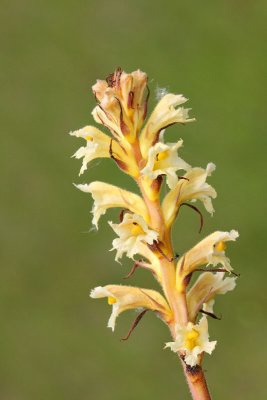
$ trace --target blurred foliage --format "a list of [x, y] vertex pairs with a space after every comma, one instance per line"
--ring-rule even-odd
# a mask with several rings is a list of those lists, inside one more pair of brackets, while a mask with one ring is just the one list
[[[183, 127], [171, 127], [167, 137], [172, 140], [182, 137], [185, 143], [180, 156], [195, 166], [205, 166], [210, 160], [216, 163], [218, 169], [210, 181], [218, 191], [215, 217], [206, 216], [203, 236], [216, 229], [227, 230], [234, 228], [240, 231], [240, 240], [229, 248], [232, 264], [241, 275], [236, 291], [218, 299], [216, 310], [223, 313], [223, 321], [210, 321], [211, 339], [218, 339], [218, 346], [212, 357], [206, 357], [205, 366], [210, 387], [215, 399], [266, 398], [265, 369], [266, 347], [262, 341], [266, 334], [266, 282], [265, 251], [267, 190], [264, 184], [266, 157], [265, 88], [266, 82], [266, 17], [267, 5], [265, 1], [197, 1], [85, 0], [2, 0], [0, 21], [1, 59], [1, 164], [2, 180], [1, 215], [1, 327], [0, 396], [1, 400], [83, 400], [91, 398], [124, 400], [173, 398], [190, 399], [176, 355], [162, 349], [169, 336], [166, 327], [152, 315], [147, 315], [127, 344], [118, 340], [126, 333], [134, 316], [131, 312], [120, 317], [115, 335], [105, 327], [110, 310], [104, 301], [88, 301], [88, 290], [97, 285], [121, 282], [130, 265], [127, 259], [122, 267], [114, 261], [114, 254], [108, 252], [114, 236], [105, 222], [112, 217], [117, 219], [117, 211], [102, 219], [99, 233], [90, 232], [90, 197], [76, 190], [71, 183], [99, 179], [134, 189], [133, 184], [108, 161], [95, 162], [81, 179], [77, 177], [80, 163], [69, 158], [79, 146], [79, 141], [68, 136], [67, 132], [93, 123], [91, 111], [95, 103], [90, 88], [97, 78], [104, 78], [119, 65], [128, 72], [140, 68], [148, 73], [152, 91], [159, 87], [187, 96], [197, 122]], [[180, 254], [199, 240], [197, 215], [184, 208], [174, 232], [177, 250]], [[157, 287], [150, 276], [141, 270], [132, 279], [130, 284]]]

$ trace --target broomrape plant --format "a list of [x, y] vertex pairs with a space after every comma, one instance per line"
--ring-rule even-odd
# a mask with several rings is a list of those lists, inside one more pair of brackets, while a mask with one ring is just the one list
[[[80, 175], [84, 173], [89, 162], [97, 158], [111, 158], [119, 168], [135, 180], [140, 192], [136, 194], [104, 182], [94, 182], [76, 185], [78, 189], [92, 195], [94, 202], [92, 211], [93, 217], [92, 223], [98, 228], [99, 218], [110, 208], [122, 208], [119, 223], [108, 222], [117, 236], [112, 243], [116, 262], [125, 255], [135, 261], [128, 277], [132, 275], [137, 268], [143, 268], [151, 272], [162, 288], [162, 293], [150, 289], [119, 285], [100, 286], [93, 289], [89, 295], [93, 298], [106, 298], [112, 310], [107, 326], [114, 331], [117, 317], [124, 311], [131, 309], [143, 309], [136, 319], [127, 337], [129, 336], [147, 310], [153, 311], [169, 328], [173, 340], [164, 345], [179, 355], [193, 399], [211, 399], [201, 365], [204, 353], [212, 354], [217, 342], [209, 340], [208, 317], [217, 318], [213, 310], [216, 295], [223, 294], [234, 289], [236, 282], [236, 276], [225, 277], [225, 274], [234, 275], [230, 262], [226, 255], [226, 242], [236, 240], [238, 232], [234, 230], [227, 232], [216, 231], [205, 238], [177, 259], [172, 246], [171, 230], [182, 206], [187, 206], [199, 214], [202, 229], [203, 217], [194, 202], [201, 201], [208, 213], [213, 214], [212, 200], [217, 196], [215, 189], [205, 181], [215, 169], [214, 163], [209, 163], [206, 168], [192, 167], [178, 155], [183, 144], [181, 139], [174, 143], [164, 143], [164, 132], [167, 127], [174, 124], [186, 124], [195, 120], [189, 117], [189, 109], [182, 107], [187, 100], [183, 95], [164, 93], [148, 119], [147, 112], [149, 93], [146, 74], [138, 69], [130, 74], [118, 69], [105, 80], [98, 80], [92, 88], [97, 104], [92, 113], [96, 122], [102, 125], [110, 131], [111, 136], [90, 125], [69, 134], [85, 139], [84, 146], [79, 148], [74, 157], [82, 160]], [[160, 196], [161, 188], [165, 178], [169, 190], [161, 202]], [[189, 285], [196, 271], [200, 271], [200, 275], [189, 289]]]

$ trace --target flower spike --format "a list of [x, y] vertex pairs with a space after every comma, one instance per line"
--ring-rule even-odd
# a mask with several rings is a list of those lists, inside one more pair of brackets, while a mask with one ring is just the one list
[[134, 260], [133, 266], [124, 279], [131, 277], [138, 268], [143, 268], [152, 273], [162, 290], [162, 294], [154, 290], [128, 286], [116, 285], [98, 286], [91, 291], [91, 298], [106, 298], [112, 309], [107, 326], [114, 331], [117, 317], [124, 311], [133, 309], [139, 312], [126, 336], [120, 340], [127, 340], [148, 310], [152, 311], [168, 326], [172, 339], [165, 345], [176, 353], [181, 361], [193, 400], [209, 400], [210, 396], [202, 368], [204, 353], [212, 354], [217, 342], [209, 340], [208, 317], [219, 319], [213, 311], [216, 296], [234, 290], [236, 283], [236, 277], [230, 276], [225, 277], [226, 273], [234, 275], [230, 261], [226, 254], [226, 243], [238, 239], [238, 232], [233, 229], [229, 232], [217, 231], [209, 235], [180, 256], [174, 251], [171, 234], [172, 228], [182, 206], [187, 206], [197, 213], [200, 219], [200, 233], [204, 220], [201, 209], [193, 203], [200, 200], [208, 213], [213, 215], [214, 211], [212, 202], [217, 196], [216, 191], [207, 181], [216, 166], [209, 162], [206, 168], [193, 167], [177, 155], [184, 142], [176, 137], [172, 143], [166, 143], [164, 136], [165, 128], [175, 124], [185, 125], [195, 119], [189, 117], [189, 109], [183, 107], [187, 100], [183, 95], [168, 93], [164, 90], [160, 90], [160, 99], [151, 114], [147, 117], [149, 94], [147, 74], [139, 70], [128, 73], [118, 68], [102, 80], [97, 80], [92, 89], [97, 103], [92, 112], [94, 120], [109, 130], [107, 134], [92, 126], [87, 126], [70, 134], [85, 140], [85, 144], [75, 152], [74, 157], [82, 160], [80, 175], [86, 171], [88, 163], [97, 158], [110, 158], [124, 172], [130, 176], [138, 187], [139, 195], [113, 185], [98, 181], [75, 186], [82, 191], [91, 194], [93, 199], [92, 222], [98, 229], [98, 220], [111, 208], [121, 208], [117, 222], [108, 222], [117, 236], [112, 240], [112, 248], [115, 252], [115, 260], [121, 262], [124, 255]]

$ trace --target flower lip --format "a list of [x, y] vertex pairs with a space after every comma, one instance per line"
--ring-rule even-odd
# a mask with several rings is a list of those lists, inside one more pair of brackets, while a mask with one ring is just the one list
[[[121, 258], [124, 253], [131, 259], [136, 254], [142, 255], [146, 257], [150, 252], [148, 248], [144, 254], [144, 249], [147, 245], [151, 245], [157, 239], [159, 234], [155, 231], [148, 228], [147, 224], [141, 216], [137, 214], [125, 213], [123, 216], [123, 221], [119, 224], [115, 224], [110, 221], [109, 220], [109, 224], [115, 232], [119, 237], [113, 240], [112, 244], [113, 246], [112, 250], [118, 250], [115, 258], [117, 262]], [[152, 257], [152, 251], [151, 254]]]
[[187, 301], [189, 317], [190, 321], [194, 321], [197, 316], [198, 312], [202, 309], [210, 313], [213, 313], [213, 309], [214, 301], [216, 295], [223, 294], [234, 289], [236, 285], [236, 277], [224, 277], [225, 274], [221, 272], [214, 273], [210, 272], [203, 272], [198, 278], [194, 284], [187, 293]]
[[215, 341], [210, 342], [209, 339], [208, 328], [208, 324], [206, 316], [203, 316], [200, 320], [198, 324], [194, 325], [193, 323], [189, 322], [187, 326], [183, 327], [178, 324], [176, 326], [176, 338], [174, 342], [166, 343], [165, 347], [169, 347], [172, 351], [177, 352], [185, 352], [185, 357], [184, 359], [186, 364], [192, 367], [198, 365], [200, 360], [200, 355], [204, 352], [211, 354], [215, 347], [217, 342]]
[[178, 182], [173, 189], [169, 191], [165, 197], [162, 204], [163, 213], [166, 225], [171, 228], [177, 216], [181, 204], [188, 201], [193, 202], [197, 200], [201, 201], [208, 212], [212, 215], [214, 211], [211, 199], [216, 198], [217, 194], [214, 188], [206, 182], [207, 177], [215, 170], [215, 164], [209, 163], [205, 169], [197, 167], [190, 168], [182, 178]]
[[157, 143], [149, 149], [148, 154], [148, 158], [146, 166], [142, 169], [141, 173], [149, 178], [153, 180], [162, 175], [166, 175], [167, 179], [167, 183], [170, 188], [174, 187], [178, 181], [178, 178], [175, 172], [182, 169], [187, 171], [191, 167], [182, 159], [178, 156], [177, 151], [183, 144], [183, 140], [180, 140], [176, 143], [171, 143], [167, 144], [160, 142]]
[[[211, 234], [205, 238], [181, 257], [177, 264], [177, 283], [181, 278], [182, 276], [186, 276], [194, 271], [198, 268], [204, 265], [211, 265], [216, 266], [220, 263], [229, 273], [232, 269], [229, 258], [227, 258], [223, 249], [225, 242], [230, 241], [234, 241], [238, 238], [239, 234], [236, 230], [232, 230], [229, 232], [217, 231]], [[218, 245], [220, 250], [218, 250]]]

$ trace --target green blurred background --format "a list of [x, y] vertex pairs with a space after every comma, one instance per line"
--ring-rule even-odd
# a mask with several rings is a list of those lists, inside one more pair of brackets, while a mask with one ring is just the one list
[[[121, 283], [131, 264], [126, 258], [123, 266], [114, 262], [114, 253], [108, 253], [114, 235], [106, 223], [107, 219], [117, 218], [117, 210], [101, 220], [99, 233], [89, 232], [91, 225], [91, 198], [73, 188], [72, 182], [83, 183], [98, 179], [133, 189], [133, 184], [108, 161], [94, 162], [83, 177], [78, 178], [80, 162], [69, 158], [82, 143], [66, 134], [70, 131], [93, 123], [91, 112], [95, 102], [90, 89], [96, 78], [104, 78], [118, 66], [129, 72], [139, 68], [147, 72], [152, 93], [159, 87], [166, 87], [170, 92], [181, 93], [190, 98], [189, 106], [198, 122], [182, 127], [171, 127], [167, 140], [183, 137], [185, 143], [180, 155], [193, 166], [205, 166], [210, 161], [216, 162], [217, 169], [210, 181], [218, 191], [218, 199], [214, 202], [216, 213], [212, 219], [205, 213], [205, 226], [201, 235], [197, 234], [198, 218], [190, 209], [183, 209], [174, 233], [176, 249], [180, 254], [213, 230], [239, 229], [241, 236], [237, 243], [229, 246], [229, 254], [236, 271], [242, 273], [236, 290], [218, 299], [215, 310], [223, 315], [223, 320], [210, 322], [211, 337], [218, 340], [218, 345], [212, 357], [207, 356], [205, 362], [209, 384], [215, 399], [265, 399], [267, 394], [265, 373], [266, 345], [266, 233], [266, 112], [266, 17], [267, 5], [265, 1], [206, 1], [78, 0], [74, 1], [28, 0], [2, 0], [0, 28], [1, 52], [1, 179], [1, 301], [0, 400], [84, 400], [95, 398], [103, 400], [168, 399], [190, 399], [177, 357], [168, 350], [163, 351], [163, 344], [170, 339], [167, 329], [156, 317], [148, 314], [128, 342], [122, 344], [119, 339], [125, 335], [134, 317], [133, 311], [121, 316], [114, 334], [105, 327], [110, 311], [105, 301], [91, 301], [88, 297], [89, 288], [110, 283]], [[147, 273], [140, 271], [132, 279], [131, 284], [157, 288], [156, 284]]]

